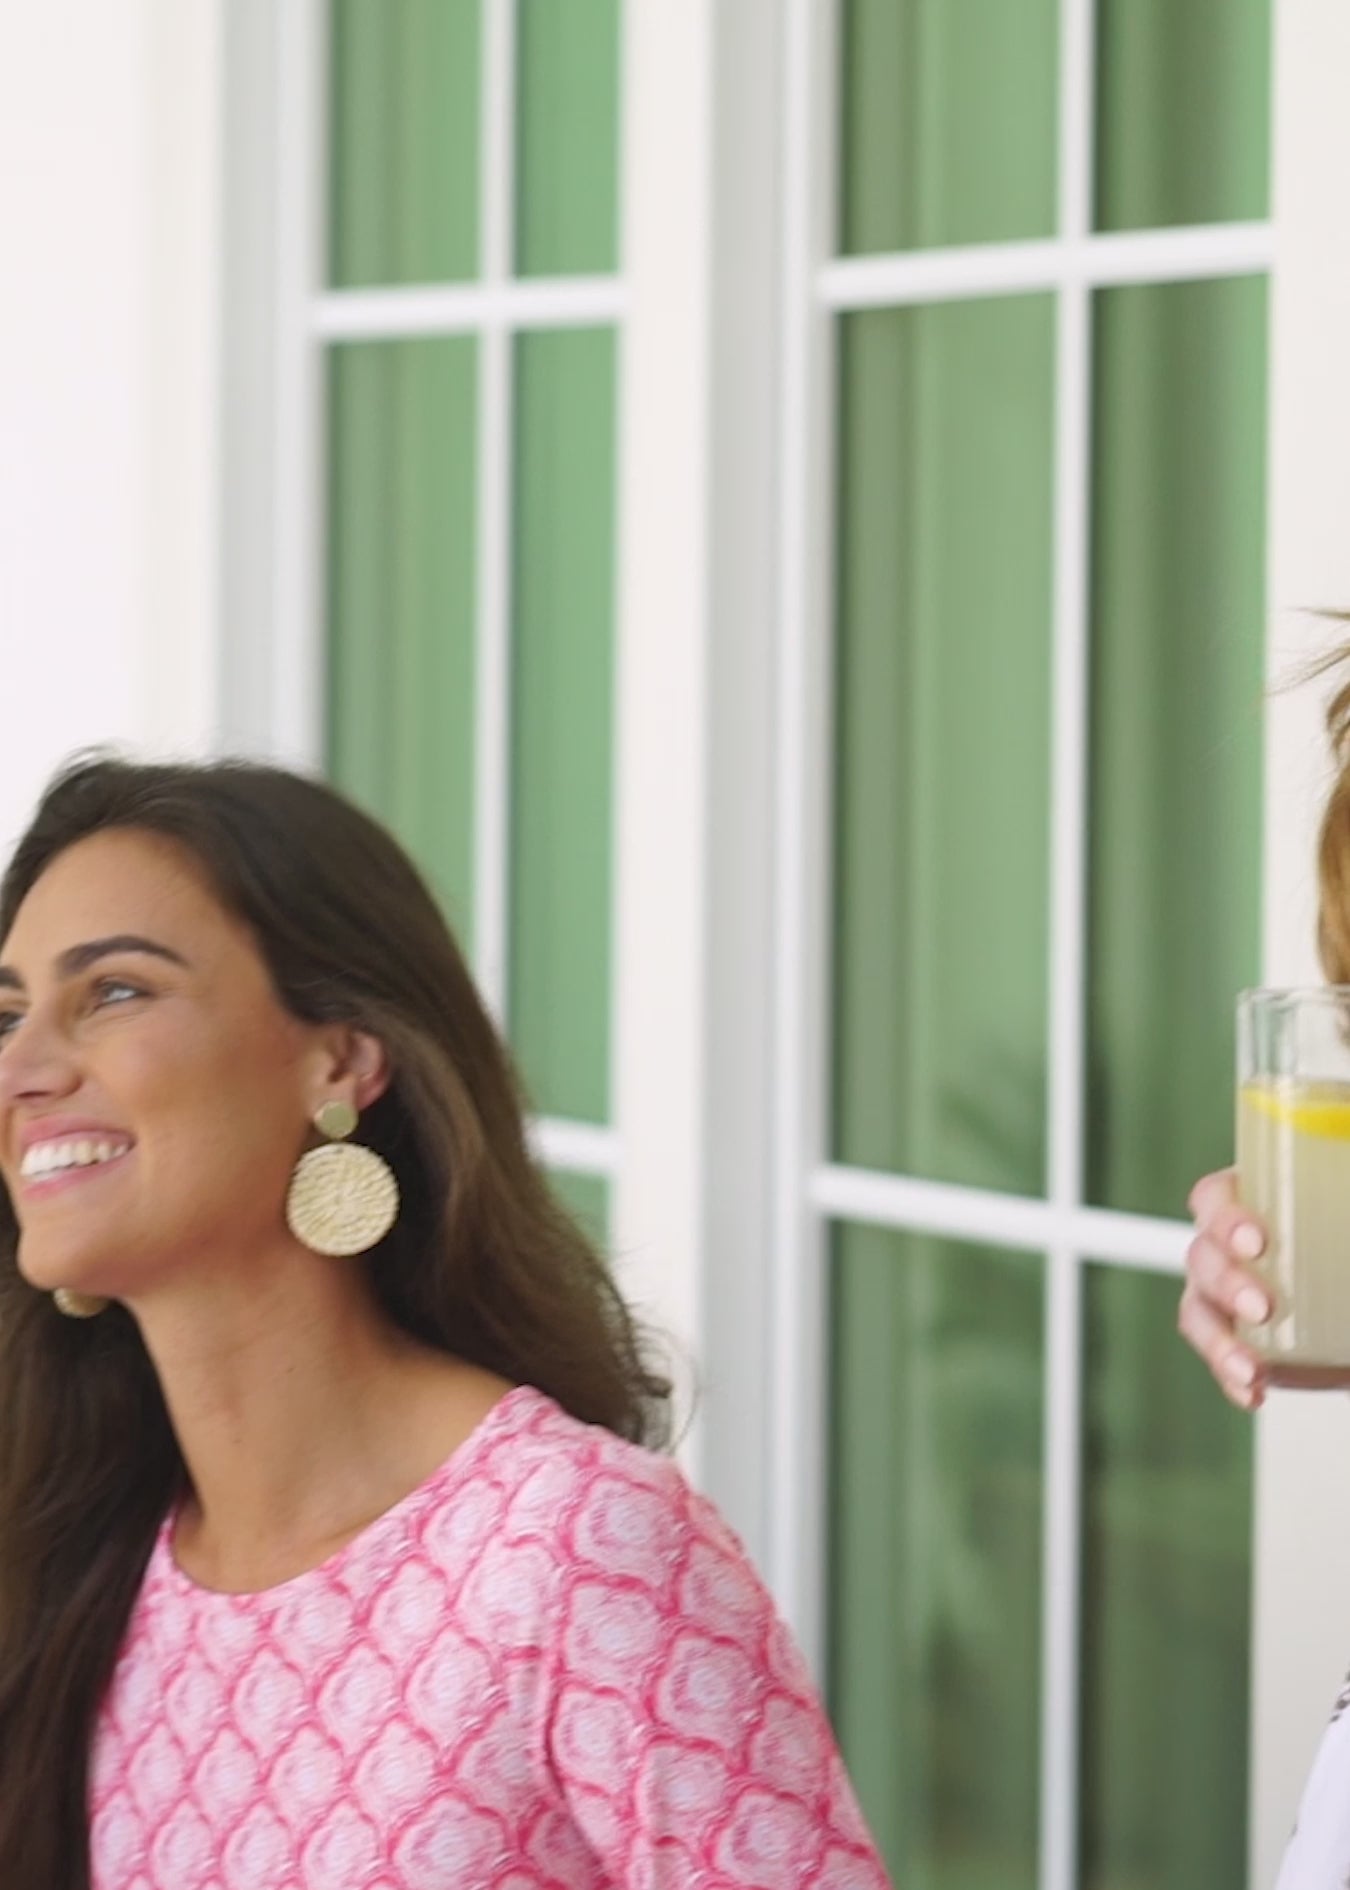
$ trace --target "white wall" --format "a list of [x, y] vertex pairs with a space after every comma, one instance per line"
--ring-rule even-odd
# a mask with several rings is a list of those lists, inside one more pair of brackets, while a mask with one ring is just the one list
[[217, 0], [0, 0], [0, 847], [8, 847], [51, 766], [80, 745], [113, 740], [193, 749], [208, 737], [213, 713], [215, 653], [215, 277], [217, 244]]

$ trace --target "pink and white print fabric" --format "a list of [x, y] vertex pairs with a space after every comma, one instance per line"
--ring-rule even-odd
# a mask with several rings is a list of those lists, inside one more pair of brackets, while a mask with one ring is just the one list
[[263, 1594], [228, 1596], [199, 1589], [173, 1563], [167, 1522], [154, 1548], [94, 1740], [90, 1783], [92, 1890], [886, 1890], [886, 1882], [802, 1663], [732, 1532], [668, 1462], [571, 1418], [539, 1392], [522, 1386], [506, 1396], [462, 1448], [427, 1482], [322, 1566]]

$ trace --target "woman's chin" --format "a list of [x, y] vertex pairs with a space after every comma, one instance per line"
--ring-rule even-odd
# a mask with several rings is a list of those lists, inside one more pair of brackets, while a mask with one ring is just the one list
[[36, 1292], [50, 1293], [61, 1287], [80, 1294], [107, 1296], [109, 1287], [94, 1276], [100, 1271], [91, 1264], [89, 1256], [62, 1253], [45, 1246], [30, 1248], [21, 1238], [16, 1256], [18, 1270], [21, 1276]]

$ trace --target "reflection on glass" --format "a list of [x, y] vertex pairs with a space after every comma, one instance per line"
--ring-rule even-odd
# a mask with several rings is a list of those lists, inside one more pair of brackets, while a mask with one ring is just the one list
[[614, 339], [609, 329], [527, 334], [517, 342], [514, 600], [514, 680], [510, 1029], [533, 1105], [543, 1113], [599, 1122], [607, 1120], [612, 852], [610, 840], [613, 767]]
[[1175, 1336], [1176, 1280], [1095, 1265], [1086, 1272], [1084, 1577], [1083, 1602], [1082, 1882], [1085, 1890], [1184, 1890], [1245, 1882], [1251, 1474], [1251, 1423], [1227, 1405]]
[[1264, 218], [1268, 213], [1271, 35], [1271, 0], [1099, 0], [1097, 15], [1097, 226], [1106, 231]]
[[1020, 0], [1018, 5], [989, 4], [989, 0], [849, 0], [843, 10], [841, 94], [841, 252], [851, 254], [1050, 236], [1056, 222], [1057, 0]]
[[330, 21], [330, 281], [338, 287], [462, 280], [477, 273], [480, 33], [480, 0], [333, 0]]
[[850, 1163], [1035, 1194], [1044, 1186], [1053, 321], [1050, 298], [1030, 296], [848, 317], [842, 331], [836, 754], [834, 1152]]
[[396, 831], [426, 874], [467, 951], [471, 949], [474, 722], [475, 341], [450, 339], [338, 346], [329, 357], [328, 767], [335, 780]]
[[608, 273], [617, 267], [617, 225], [620, 64], [620, 0], [528, 0], [518, 15], [517, 180], [516, 271], [521, 275]]
[[1233, 997], [1257, 972], [1259, 893], [1264, 585], [1265, 282], [1247, 279], [1113, 290], [1100, 295], [1097, 312], [1091, 764], [1087, 1162], [1089, 1198], [1098, 1205], [1174, 1217], [1182, 1214], [1191, 1181], [1232, 1157]]
[[896, 1882], [912, 1890], [1034, 1890], [1037, 1874], [1042, 1406], [1042, 1263], [1037, 1259], [856, 1226], [838, 1228], [834, 1242], [829, 1679], [830, 1706], [853, 1779]]

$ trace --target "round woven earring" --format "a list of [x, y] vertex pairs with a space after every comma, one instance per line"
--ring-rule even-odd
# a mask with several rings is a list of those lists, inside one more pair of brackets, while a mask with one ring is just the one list
[[103, 1296], [84, 1294], [65, 1287], [57, 1287], [51, 1295], [57, 1310], [66, 1317], [77, 1319], [89, 1319], [103, 1312], [110, 1302]]
[[345, 1257], [361, 1253], [376, 1245], [389, 1231], [398, 1215], [399, 1190], [391, 1167], [372, 1149], [345, 1141], [358, 1121], [356, 1109], [346, 1102], [336, 1098], [322, 1105], [314, 1119], [314, 1127], [328, 1139], [327, 1144], [304, 1154], [297, 1163], [287, 1195], [286, 1218], [290, 1230], [303, 1245], [326, 1256]]

